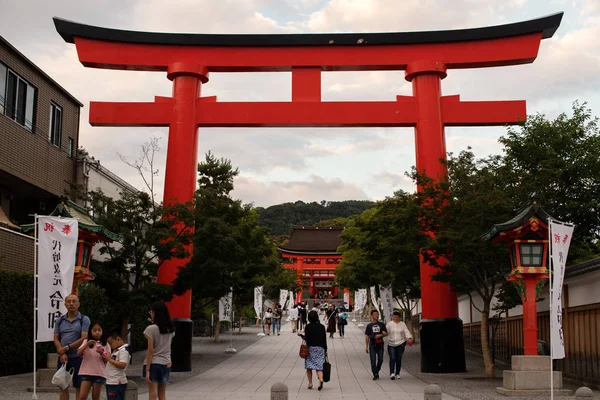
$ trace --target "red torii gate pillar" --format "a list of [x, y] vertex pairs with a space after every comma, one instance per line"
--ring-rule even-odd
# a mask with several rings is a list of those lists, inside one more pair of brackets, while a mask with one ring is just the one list
[[[124, 31], [88, 26], [55, 18], [56, 29], [66, 41], [76, 45], [80, 61], [87, 67], [167, 72], [167, 77], [173, 81], [173, 98], [156, 97], [154, 102], [138, 103], [110, 103], [92, 102], [90, 106], [90, 123], [95, 126], [169, 126], [169, 133], [164, 198], [165, 203], [191, 201], [196, 185], [197, 127], [343, 127], [415, 127], [416, 168], [435, 179], [446, 179], [446, 166], [440, 160], [446, 157], [444, 126], [503, 125], [523, 121], [526, 116], [525, 101], [490, 101], [464, 102], [457, 96], [441, 96], [441, 82], [448, 68], [477, 68], [531, 63], [535, 60], [541, 40], [552, 36], [562, 20], [562, 12], [545, 18], [500, 26], [450, 31], [370, 34], [260, 35], [216, 35], [170, 34]], [[432, 281], [433, 267], [421, 261], [422, 320], [421, 325], [421, 368], [423, 372], [463, 372], [465, 368], [462, 322], [458, 317], [457, 297], [448, 284]], [[396, 101], [356, 102], [321, 102], [321, 71], [341, 71], [405, 70], [407, 80], [412, 82], [414, 96], [397, 96]], [[208, 82], [208, 71], [230, 72], [292, 71], [292, 102], [217, 102], [215, 97], [200, 99], [200, 86]], [[177, 334], [173, 343], [173, 368], [178, 371], [191, 370], [191, 296], [189, 292], [168, 304], [177, 325]], [[187, 264], [188, 260], [169, 260], [160, 267], [158, 281], [170, 284], [176, 276], [178, 268]]]

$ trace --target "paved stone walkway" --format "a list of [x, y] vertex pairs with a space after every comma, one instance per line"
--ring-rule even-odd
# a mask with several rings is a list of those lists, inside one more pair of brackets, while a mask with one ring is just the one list
[[[402, 379], [393, 381], [387, 376], [388, 368], [384, 361], [380, 380], [373, 381], [370, 372], [370, 364], [368, 356], [364, 350], [364, 332], [351, 322], [347, 327], [346, 337], [342, 339], [337, 336], [333, 339], [328, 339], [329, 359], [332, 366], [332, 381], [325, 384], [323, 391], [311, 390], [307, 390], [307, 380], [303, 360], [298, 357], [300, 338], [289, 332], [289, 325], [284, 327], [284, 333], [280, 336], [266, 336], [237, 354], [204, 373], [168, 387], [167, 394], [169, 399], [180, 400], [205, 399], [218, 400], [255, 399], [268, 400], [270, 396], [270, 387], [277, 382], [283, 382], [289, 387], [289, 399], [347, 399], [352, 400], [423, 399], [424, 382], [405, 372], [402, 373]], [[451, 400], [456, 398], [444, 394], [444, 399]], [[318, 382], [315, 376], [313, 383]]]

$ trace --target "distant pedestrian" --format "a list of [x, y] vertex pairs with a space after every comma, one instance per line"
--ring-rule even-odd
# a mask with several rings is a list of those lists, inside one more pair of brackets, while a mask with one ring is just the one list
[[396, 378], [400, 379], [400, 372], [402, 363], [402, 359], [407, 343], [410, 347], [413, 341], [412, 334], [404, 322], [399, 319], [401, 315], [399, 311], [394, 311], [392, 316], [393, 320], [387, 323], [386, 327], [388, 332], [388, 352], [390, 359], [389, 363], [390, 369], [390, 379], [394, 380]]
[[273, 312], [272, 308], [268, 308], [266, 312], [265, 311], [264, 319], [265, 329], [266, 335], [270, 335], [271, 330], [271, 326], [273, 322]]
[[373, 380], [379, 379], [379, 373], [383, 363], [384, 347], [384, 342], [383, 338], [388, 335], [387, 329], [384, 323], [379, 321], [379, 312], [376, 310], [372, 310], [371, 313], [372, 322], [367, 325], [365, 332], [365, 351], [370, 354], [371, 367], [373, 376]]
[[150, 314], [152, 324], [145, 329], [143, 333], [147, 340], [148, 346], [146, 356], [143, 367], [143, 375], [148, 385], [150, 400], [166, 400], [166, 388], [169, 381], [171, 369], [171, 343], [175, 332], [168, 309], [164, 303], [159, 301], [152, 304]]
[[290, 309], [289, 314], [290, 320], [290, 324], [292, 328], [292, 333], [296, 332], [297, 328], [298, 318], [298, 305], [294, 303], [294, 306]]
[[275, 337], [275, 335], [279, 336], [280, 334], [281, 320], [282, 310], [280, 305], [278, 303], [275, 308], [273, 314], [273, 325], [272, 323], [273, 330], [273, 334]]
[[[72, 384], [75, 389], [77, 400], [79, 397], [81, 382], [79, 375], [80, 368], [83, 358], [77, 354], [77, 350], [84, 340], [87, 338], [90, 324], [90, 319], [86, 316], [82, 315], [78, 310], [80, 305], [79, 299], [75, 294], [71, 294], [65, 297], [64, 303], [68, 313], [58, 318], [54, 327], [54, 342], [59, 358], [57, 364], [57, 369], [61, 367], [64, 362], [68, 371], [73, 369], [73, 376]], [[59, 391], [59, 400], [69, 400], [69, 393], [68, 388]]]
[[312, 311], [308, 313], [308, 318], [309, 324], [306, 326], [304, 334], [298, 334], [306, 341], [309, 351], [308, 355], [305, 361], [305, 365], [308, 383], [308, 389], [312, 389], [313, 385], [312, 380], [312, 371], [316, 370], [317, 377], [319, 381], [318, 391], [322, 390], [323, 386], [323, 367], [327, 353], [327, 344], [325, 328], [320, 322], [317, 312]]
[[77, 350], [77, 354], [83, 358], [79, 373], [81, 384], [79, 399], [84, 400], [88, 398], [90, 390], [92, 390], [92, 400], [100, 400], [101, 392], [106, 380], [105, 368], [106, 366], [105, 356], [110, 353], [110, 348], [106, 341], [104, 330], [99, 322], [92, 322], [89, 327], [87, 339], [85, 339]]
[[336, 316], [337, 314], [334, 308], [333, 304], [331, 304], [325, 313], [325, 319], [327, 326], [327, 331], [330, 335], [328, 337], [333, 338], [336, 331], [337, 320]]
[[297, 330], [302, 331], [306, 325], [307, 323], [307, 314], [308, 312], [306, 304], [300, 303], [298, 308], [299, 312], [298, 326]]
[[111, 349], [111, 353], [105, 355], [106, 367], [106, 391], [108, 400], [125, 400], [125, 394], [127, 386], [127, 382], [126, 371], [131, 359], [128, 346], [125, 342], [124, 338], [119, 330], [114, 330], [108, 337], [107, 341]]
[[338, 329], [340, 337], [342, 338], [344, 337], [345, 329], [345, 325], [347, 325], [347, 313], [342, 310], [343, 309], [338, 309], [337, 312], [337, 318], [336, 316], [337, 321]]

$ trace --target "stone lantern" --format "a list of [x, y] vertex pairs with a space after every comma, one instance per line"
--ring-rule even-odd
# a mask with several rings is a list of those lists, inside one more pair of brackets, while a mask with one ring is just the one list
[[[520, 288], [523, 306], [523, 326], [524, 356], [512, 356], [510, 371], [504, 371], [503, 382], [503, 387], [496, 388], [499, 393], [509, 396], [547, 396], [550, 391], [550, 384], [551, 362], [550, 357], [538, 355], [537, 299], [538, 288], [548, 276], [548, 220], [553, 218], [546, 213], [540, 205], [535, 202], [530, 205], [521, 209], [515, 217], [508, 221], [495, 225], [484, 235], [484, 239], [494, 243], [506, 243], [510, 249], [511, 271], [507, 279], [516, 283]], [[553, 372], [555, 393], [559, 395], [570, 394], [569, 390], [562, 390], [562, 372]]]

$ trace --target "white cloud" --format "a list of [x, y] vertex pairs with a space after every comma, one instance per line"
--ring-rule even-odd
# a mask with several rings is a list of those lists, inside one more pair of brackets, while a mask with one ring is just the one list
[[234, 197], [243, 199], [246, 202], [251, 202], [257, 205], [266, 206], [287, 202], [300, 200], [306, 202], [326, 200], [331, 201], [338, 201], [351, 199], [362, 200], [366, 200], [370, 199], [363, 189], [354, 184], [342, 181], [341, 179], [334, 179], [328, 180], [316, 175], [311, 175], [309, 180], [280, 182], [281, 181], [265, 181], [242, 175], [240, 175], [235, 181]]

